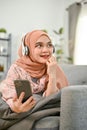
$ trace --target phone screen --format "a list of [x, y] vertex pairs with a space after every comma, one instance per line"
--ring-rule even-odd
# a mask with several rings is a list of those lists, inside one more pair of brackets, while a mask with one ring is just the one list
[[31, 95], [32, 97], [32, 92], [30, 82], [27, 80], [14, 80], [14, 82], [17, 94], [18, 98], [20, 96], [21, 92], [25, 92], [25, 95], [23, 101], [24, 103]]

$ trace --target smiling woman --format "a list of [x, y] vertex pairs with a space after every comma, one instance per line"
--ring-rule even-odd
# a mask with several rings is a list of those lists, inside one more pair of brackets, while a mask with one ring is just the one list
[[[48, 34], [41, 30], [33, 30], [33, 31], [26, 33], [26, 34], [22, 39], [22, 44], [20, 44], [20, 46], [18, 50], [19, 58], [13, 63], [8, 72], [5, 82], [5, 84], [3, 80], [2, 84], [6, 85], [3, 87], [2, 94], [3, 98], [10, 107], [14, 112], [18, 113], [30, 110], [33, 106], [25, 105], [25, 107], [21, 108], [20, 108], [22, 104], [19, 105], [18, 101], [19, 102], [21, 103], [24, 97], [24, 94], [20, 94], [19, 99], [17, 96], [14, 84], [14, 80], [19, 79], [29, 80], [29, 81], [31, 84], [32, 92], [33, 94], [42, 93], [42, 97], [45, 96], [47, 97], [48, 96], [54, 93], [55, 93], [64, 87], [65, 87], [69, 84], [68, 83], [67, 79], [64, 73], [58, 65], [56, 59], [53, 55], [53, 45], [52, 45], [50, 37], [49, 38]], [[35, 99], [32, 97], [30, 100], [30, 98], [24, 103], [27, 104], [27, 102], [31, 102], [32, 101], [34, 104], [35, 106]], [[32, 82], [35, 80], [37, 82]], [[15, 99], [17, 100], [12, 100]], [[27, 54], [26, 52], [27, 50]]]
[[[36, 109], [38, 109], [37, 104], [40, 103], [43, 110], [43, 113], [37, 118], [37, 113], [35, 117], [34, 114], [32, 117], [37, 119], [32, 119], [34, 120], [32, 121], [43, 118], [45, 113], [45, 118], [47, 115], [47, 117], [52, 114], [53, 117], [53, 115], [51, 111], [58, 116], [59, 110], [55, 111], [56, 109], [54, 104], [56, 103], [57, 105], [56, 107], [58, 108], [60, 102], [58, 96], [57, 98], [57, 102], [53, 97], [51, 101], [52, 101], [53, 105], [49, 104], [52, 103], [48, 100], [55, 94], [56, 95], [57, 94], [59, 95], [61, 89], [68, 86], [68, 82], [66, 76], [63, 71], [57, 63], [56, 59], [53, 55], [53, 46], [51, 42], [50, 38], [47, 33], [46, 33], [41, 30], [34, 30], [31, 32], [29, 32], [24, 36], [22, 45], [21, 43], [18, 51], [19, 57], [11, 66], [4, 81], [2, 81], [0, 88], [2, 88], [1, 92], [2, 94], [2, 99], [5, 105], [8, 104], [10, 111], [6, 113], [10, 114], [9, 115], [12, 119], [12, 116], [10, 116], [11, 114], [15, 115], [12, 113], [19, 114], [14, 118], [19, 119], [16, 117], [19, 117], [20, 119], [20, 115], [22, 115], [21, 117], [22, 120], [24, 116], [25, 117], [24, 121], [22, 121], [27, 123], [27, 120], [31, 120], [32, 109], [36, 106]], [[25, 102], [23, 102], [24, 96], [25, 93], [24, 93], [23, 89], [20, 88], [22, 91], [18, 97], [16, 91], [16, 90], [14, 82], [16, 80], [27, 80], [30, 82], [32, 93], [33, 95], [28, 98]], [[46, 103], [50, 107], [46, 113]], [[47, 100], [45, 105], [43, 103], [44, 99]], [[32, 123], [30, 123], [28, 122], [28, 129]], [[20, 124], [19, 122], [18, 128], [19, 129], [21, 128]], [[26, 127], [26, 125], [23, 125], [25, 128], [23, 128], [23, 130], [27, 128]], [[10, 124], [13, 122], [12, 121], [8, 123]], [[37, 100], [37, 97], [39, 97], [39, 100]], [[26, 49], [27, 51], [29, 53], [26, 53]], [[40, 110], [40, 114], [41, 112], [41, 108]], [[7, 116], [6, 114], [6, 118], [7, 120]], [[25, 51], [25, 53], [22, 52]], [[34, 109], [36, 111], [39, 111]], [[11, 110], [11, 113], [8, 113], [10, 112]], [[45, 112], [44, 110], [45, 107]], [[0, 109], [1, 111], [1, 107]], [[30, 113], [30, 117], [29, 115]], [[1, 129], [1, 125], [0, 127]]]

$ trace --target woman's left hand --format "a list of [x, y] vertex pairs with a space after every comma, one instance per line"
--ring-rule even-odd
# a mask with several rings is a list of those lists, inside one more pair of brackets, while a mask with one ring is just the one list
[[56, 75], [57, 71], [56, 72], [57, 68], [57, 62], [55, 57], [53, 56], [51, 56], [47, 62], [46, 65], [47, 63], [47, 73], [49, 76], [49, 80], [47, 86], [47, 88], [45, 92], [45, 96], [48, 96], [58, 91], [57, 84], [57, 73]]
[[52, 55], [46, 63], [47, 65], [47, 73], [50, 77], [51, 75], [51, 79], [52, 77], [55, 78], [56, 78], [56, 74], [57, 64], [56, 58], [53, 56]]

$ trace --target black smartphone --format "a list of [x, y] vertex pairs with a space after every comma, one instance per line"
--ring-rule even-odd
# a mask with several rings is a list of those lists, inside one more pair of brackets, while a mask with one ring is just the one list
[[30, 82], [27, 80], [14, 80], [14, 82], [17, 94], [18, 98], [20, 96], [21, 92], [25, 92], [25, 95], [23, 101], [24, 103], [31, 95], [32, 97], [32, 92]]

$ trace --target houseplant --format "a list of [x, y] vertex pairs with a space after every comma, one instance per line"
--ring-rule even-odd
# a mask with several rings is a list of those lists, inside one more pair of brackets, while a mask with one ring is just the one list
[[58, 31], [54, 30], [53, 31], [59, 38], [57, 43], [55, 44], [56, 52], [56, 57], [58, 61], [59, 62], [68, 63], [72, 63], [72, 58], [71, 57], [67, 57], [64, 53], [64, 47], [63, 47], [65, 43], [64, 36], [63, 37], [64, 32], [64, 28], [62, 27], [60, 27]]
[[4, 38], [6, 36], [7, 30], [4, 28], [0, 28], [0, 38]]

